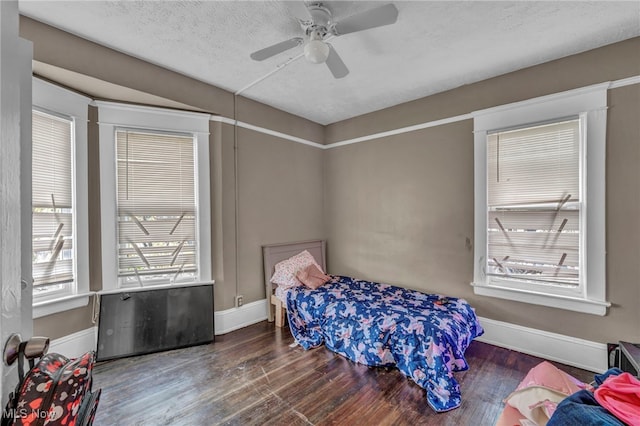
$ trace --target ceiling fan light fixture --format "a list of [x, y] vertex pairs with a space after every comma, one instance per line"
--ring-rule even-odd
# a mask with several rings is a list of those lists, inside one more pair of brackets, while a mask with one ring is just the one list
[[318, 64], [324, 63], [327, 59], [330, 51], [329, 47], [326, 43], [321, 40], [311, 40], [304, 46], [304, 53], [305, 57], [308, 61], [313, 63]]
[[[348, 75], [349, 71], [337, 52], [332, 46], [324, 41], [343, 35], [367, 30], [395, 23], [398, 17], [398, 8], [393, 4], [386, 4], [348, 17], [343, 20], [334, 21], [330, 10], [319, 0], [297, 0], [289, 3], [295, 6], [297, 11], [295, 15], [300, 26], [304, 33], [304, 37], [295, 37], [251, 53], [250, 57], [254, 60], [261, 61], [296, 47], [304, 43], [304, 38], [308, 37], [308, 41], [304, 46], [304, 55], [307, 61], [316, 64], [326, 63], [328, 69], [337, 80]], [[281, 65], [286, 65], [301, 56], [298, 55]]]

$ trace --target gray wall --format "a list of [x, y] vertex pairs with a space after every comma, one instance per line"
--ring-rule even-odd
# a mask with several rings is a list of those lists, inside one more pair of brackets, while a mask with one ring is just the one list
[[473, 293], [468, 285], [473, 271], [473, 253], [468, 245], [473, 237], [473, 155], [472, 122], [466, 121], [387, 138], [330, 149], [326, 152], [325, 167], [325, 223], [328, 239], [328, 258], [331, 272], [344, 274], [438, 292], [468, 297]]
[[244, 129], [238, 129], [239, 201], [239, 259], [239, 293], [245, 295], [245, 302], [265, 298], [261, 246], [264, 244], [306, 240], [324, 237], [322, 200], [323, 186], [323, 150], [305, 145], [284, 140]]
[[[609, 90], [607, 149], [607, 298], [614, 305], [604, 317], [474, 295], [470, 284], [473, 274], [472, 240], [473, 236], [473, 124], [470, 120], [331, 149], [325, 153], [325, 226], [328, 242], [328, 258], [331, 272], [390, 282], [430, 292], [439, 292], [467, 298], [483, 317], [599, 342], [640, 339], [640, 181], [640, 84]], [[475, 110], [601, 82], [640, 75], [640, 38], [631, 40], [502, 76], [328, 126], [327, 139], [336, 141], [471, 112]]]

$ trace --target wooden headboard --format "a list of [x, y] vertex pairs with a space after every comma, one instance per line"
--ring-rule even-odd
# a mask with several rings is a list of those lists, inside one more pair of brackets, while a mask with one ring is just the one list
[[273, 321], [274, 316], [270, 300], [273, 293], [274, 285], [269, 281], [275, 270], [275, 265], [279, 262], [287, 259], [305, 250], [309, 252], [323, 269], [326, 273], [326, 244], [325, 240], [311, 240], [299, 242], [275, 244], [266, 245], [262, 246], [263, 251], [264, 271], [264, 278], [267, 302], [269, 307], [268, 316], [269, 321]]

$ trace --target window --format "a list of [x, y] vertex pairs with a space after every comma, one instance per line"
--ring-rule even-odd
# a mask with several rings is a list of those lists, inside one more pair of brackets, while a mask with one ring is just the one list
[[208, 115], [106, 102], [96, 102], [99, 108], [102, 224], [103, 290], [108, 291], [121, 288], [144, 287], [182, 283], [211, 282], [211, 238], [209, 180]]
[[32, 117], [32, 210], [33, 290], [34, 298], [69, 291], [74, 280], [74, 239], [73, 160], [73, 118], [54, 116], [34, 109]]
[[601, 85], [487, 110], [475, 114], [475, 249], [474, 290], [478, 294], [603, 315], [609, 304], [605, 301], [604, 206], [604, 166], [606, 119], [606, 88]]
[[32, 235], [32, 265], [34, 318], [86, 305], [89, 297], [88, 246], [87, 145], [87, 120], [89, 99], [85, 97], [38, 79], [33, 79], [32, 141], [31, 159]]
[[487, 275], [506, 278], [529, 284], [555, 284], [571, 287], [579, 286], [580, 246], [579, 242], [581, 199], [579, 180], [580, 168], [580, 119], [575, 119], [517, 129], [493, 132], [487, 136], [488, 191], [487, 200]]
[[197, 275], [197, 261], [195, 175], [194, 137], [190, 135], [178, 135], [116, 129], [118, 230], [118, 273], [123, 283], [141, 284], [158, 280], [168, 281], [194, 280]]

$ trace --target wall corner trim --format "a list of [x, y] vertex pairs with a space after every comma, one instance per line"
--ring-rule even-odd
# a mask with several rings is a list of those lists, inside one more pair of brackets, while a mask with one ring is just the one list
[[263, 321], [267, 319], [267, 299], [262, 299], [257, 301], [246, 304], [238, 308], [233, 308], [221, 311], [216, 311], [214, 315], [215, 317], [215, 335], [220, 335]]
[[477, 338], [478, 341], [509, 349], [569, 365], [590, 371], [601, 373], [607, 370], [607, 361], [608, 357], [606, 344], [586, 340], [495, 320], [479, 317], [480, 322], [485, 331], [484, 335]]

